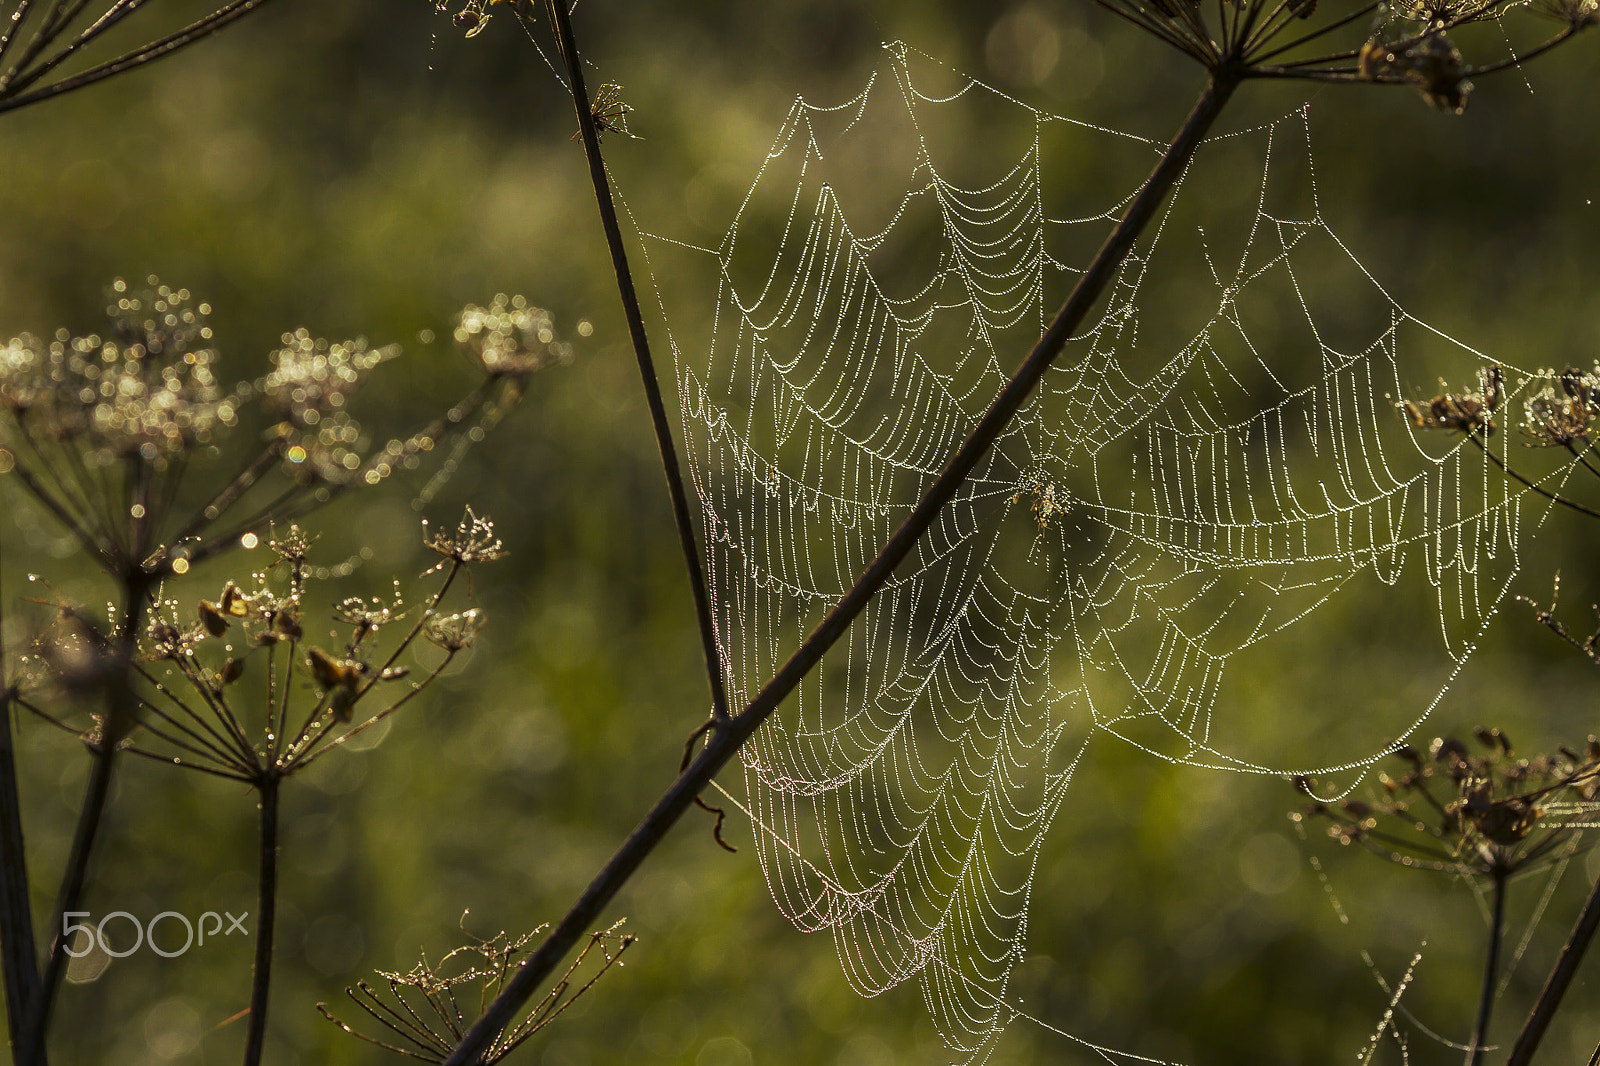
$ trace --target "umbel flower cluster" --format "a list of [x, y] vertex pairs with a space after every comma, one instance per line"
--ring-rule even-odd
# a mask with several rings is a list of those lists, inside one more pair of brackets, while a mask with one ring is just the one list
[[[1096, 0], [1102, 6], [1212, 70], [1236, 78], [1269, 78], [1404, 85], [1414, 88], [1431, 106], [1458, 114], [1465, 109], [1473, 87], [1471, 78], [1514, 67], [1595, 24], [1600, 13], [1596, 0], [1536, 0], [1512, 5], [1495, 0], [1394, 0], [1384, 3], [1320, 0]], [[1531, 15], [1549, 27], [1523, 48], [1512, 43], [1524, 35], [1507, 25], [1512, 15]], [[1474, 65], [1458, 46], [1456, 38], [1470, 39], [1488, 60]], [[1491, 33], [1476, 33], [1478, 26], [1489, 26]]]
[[[1564, 844], [1575, 843], [1579, 822], [1588, 822], [1600, 805], [1600, 740], [1590, 736], [1580, 752], [1564, 745], [1554, 753], [1518, 759], [1509, 740], [1500, 730], [1479, 728], [1473, 733], [1477, 750], [1457, 738], [1435, 738], [1426, 755], [1407, 745], [1396, 748], [1393, 755], [1404, 765], [1398, 774], [1380, 773], [1381, 795], [1367, 799], [1348, 799], [1340, 803], [1316, 802], [1291, 817], [1298, 821], [1321, 819], [1328, 823], [1328, 834], [1341, 843], [1364, 846], [1379, 856], [1404, 866], [1501, 879], [1555, 856]], [[1314, 796], [1316, 783], [1302, 777], [1295, 782], [1301, 791]]]
[[[556, 340], [549, 315], [520, 297], [499, 297], [489, 309], [470, 306], [463, 310], [457, 340], [483, 377], [469, 395], [420, 430], [374, 449], [351, 411], [351, 401], [377, 368], [400, 353], [396, 346], [371, 347], [363, 337], [332, 343], [301, 329], [285, 333], [264, 377], [226, 389], [219, 381], [209, 305], [152, 277], [142, 291], [119, 279], [111, 285], [106, 332], [78, 335], [62, 328], [48, 341], [26, 333], [0, 346], [0, 464], [111, 574], [139, 572], [153, 581], [230, 547], [244, 534], [295, 521], [349, 486], [376, 484], [455, 433], [478, 410], [497, 416], [520, 395], [523, 378], [550, 363], [570, 358], [570, 348]], [[262, 429], [254, 454], [227, 468], [222, 442], [245, 423]]]
[[[1524, 394], [1520, 431], [1524, 445], [1535, 448], [1563, 448], [1572, 458], [1572, 469], [1582, 466], [1591, 476], [1600, 477], [1600, 452], [1590, 434], [1596, 416], [1595, 400], [1600, 384], [1600, 364], [1589, 373], [1570, 367], [1560, 373], [1547, 369], [1535, 372], [1520, 384]], [[1495, 454], [1485, 441], [1496, 432], [1498, 418], [1507, 393], [1503, 369], [1490, 365], [1479, 372], [1479, 387], [1476, 391], [1440, 393], [1428, 401], [1402, 400], [1397, 406], [1412, 425], [1419, 430], [1459, 432], [1508, 477], [1550, 501], [1588, 517], [1600, 519], [1600, 512], [1575, 500], [1562, 491], [1553, 491], [1511, 466], [1508, 455]], [[1560, 627], [1552, 626], [1560, 636], [1568, 636]], [[1548, 612], [1540, 621], [1550, 624]]]
[[[1596, 399], [1600, 394], [1600, 363], [1587, 372], [1570, 366], [1563, 370], [1543, 369], [1532, 373], [1519, 426], [1526, 443], [1536, 447], [1560, 447], [1588, 453], [1592, 459], [1600, 456], [1590, 435], [1596, 413]], [[1498, 365], [1480, 370], [1478, 390], [1440, 393], [1430, 400], [1403, 400], [1397, 405], [1411, 423], [1419, 429], [1494, 434], [1496, 418], [1504, 398], [1504, 373]]]
[[557, 340], [552, 317], [548, 311], [531, 305], [524, 297], [498, 294], [487, 308], [469, 304], [463, 308], [453, 338], [471, 361], [492, 378], [519, 380], [552, 364], [569, 362], [572, 356], [571, 345]]
[[[119, 749], [166, 763], [255, 784], [289, 776], [395, 713], [441, 676], [474, 641], [485, 623], [480, 608], [445, 611], [442, 604], [466, 566], [497, 560], [505, 555], [489, 521], [468, 512], [454, 532], [425, 535], [424, 544], [443, 558], [427, 575], [441, 575], [417, 608], [408, 610], [398, 580], [390, 597], [348, 597], [321, 608], [313, 594], [316, 572], [309, 562], [313, 542], [296, 526], [269, 543], [273, 561], [244, 580], [225, 580], [216, 599], [160, 596], [138, 641], [134, 673], [138, 726], [117, 741]], [[29, 662], [33, 690], [15, 696], [20, 706], [97, 746], [104, 737], [105, 719], [96, 713], [86, 729], [71, 725], [47, 706], [50, 687], [86, 693], [118, 676], [112, 650], [118, 637], [74, 609], [62, 608], [57, 622], [38, 642]], [[425, 663], [411, 654], [421, 642], [436, 649]]]
[[[334, 1016], [325, 1003], [316, 1005], [321, 1015], [352, 1036], [405, 1057], [433, 1063], [443, 1063], [480, 1015], [549, 926], [542, 926], [512, 940], [504, 933], [455, 949], [434, 965], [424, 956], [409, 973], [379, 972], [388, 993], [363, 980], [344, 992], [351, 1001], [392, 1035], [383, 1040], [361, 1032]], [[501, 1030], [478, 1061], [486, 1065], [499, 1061], [554, 1020], [595, 985], [614, 966], [622, 967], [621, 957], [638, 938], [617, 932], [626, 919], [593, 934], [552, 988], [521, 1019]]]

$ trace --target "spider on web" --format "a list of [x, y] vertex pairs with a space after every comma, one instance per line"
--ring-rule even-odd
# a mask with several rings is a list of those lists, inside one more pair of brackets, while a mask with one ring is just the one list
[[1068, 506], [1058, 499], [1054, 482], [1049, 480], [1041, 473], [1034, 471], [1025, 476], [1011, 499], [1012, 504], [1020, 504], [1025, 496], [1032, 496], [1030, 508], [1040, 531], [1048, 530], [1059, 517], [1067, 513]]

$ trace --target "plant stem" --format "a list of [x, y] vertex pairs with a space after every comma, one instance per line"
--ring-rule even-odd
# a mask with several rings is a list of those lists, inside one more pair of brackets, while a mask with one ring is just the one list
[[684, 482], [651, 353], [600, 148], [596, 124], [594, 120], [568, 13], [560, 0], [547, 0], [547, 10], [555, 28], [567, 72], [596, 198], [662, 462], [683, 557], [691, 587], [712, 698], [712, 718], [720, 724], [728, 722], [729, 714], [710, 600]]
[[1491, 924], [1482, 990], [1466, 1066], [1479, 1066], [1483, 1056], [1494, 996], [1503, 926], [1507, 874], [1497, 869], [1493, 874], [1493, 896]]
[[31, 910], [29, 904], [27, 871], [11, 725], [12, 691], [8, 688], [0, 697], [0, 961], [3, 965], [7, 1019], [14, 1053], [20, 1046], [20, 1034], [39, 991], [39, 978]]
[[1173, 141], [1034, 348], [954, 456], [861, 577], [747, 707], [723, 729], [714, 730], [705, 749], [654, 806], [533, 955], [529, 957], [447, 1060], [446, 1066], [470, 1066], [548, 976], [706, 785], [845, 631], [939, 514], [1042, 378], [1129, 254], [1133, 245], [1190, 162], [1204, 136], [1235, 90], [1240, 75], [1225, 67], [1214, 74]]
[[1522, 1028], [1506, 1062], [1506, 1066], [1527, 1066], [1534, 1054], [1576, 973], [1587, 948], [1600, 924], [1600, 878], [1598, 878], [1536, 1002]]
[[[20, 1048], [20, 1035], [39, 990], [39, 975], [29, 895], [29, 886], [11, 717], [16, 692], [0, 670], [0, 684], [5, 686], [0, 695], [0, 977], [4, 982], [6, 1017], [14, 1056]], [[0, 604], [0, 649], [4, 648], [3, 630], [4, 604]]]
[[263, 1052], [273, 950], [277, 872], [279, 789], [281, 778], [275, 769], [270, 769], [257, 783], [260, 800], [260, 832], [257, 927], [247, 1039], [244, 1060], [245, 1066], [258, 1066]]
[[211, 35], [231, 23], [264, 7], [271, 0], [232, 0], [216, 10], [175, 32], [89, 69], [31, 91], [23, 91], [29, 84], [56, 64], [51, 63], [43, 70], [24, 71], [37, 56], [28, 53], [8, 71], [0, 71], [0, 113], [43, 101], [129, 71], [172, 54]]
[[132, 665], [137, 649], [138, 635], [148, 601], [149, 579], [134, 563], [123, 576], [124, 607], [117, 643], [113, 652], [119, 675], [108, 687], [106, 717], [97, 746], [93, 746], [91, 770], [67, 862], [47, 933], [51, 944], [38, 995], [22, 1033], [18, 1066], [33, 1066], [44, 1062], [50, 1014], [66, 970], [65, 915], [79, 910], [87, 880], [88, 865], [109, 794], [119, 744], [136, 722], [138, 701], [132, 687]]
[[1510, 468], [1504, 461], [1489, 450], [1477, 432], [1467, 433], [1467, 439], [1478, 447], [1488, 459], [1506, 475], [1544, 498], [1592, 518], [1600, 518], [1600, 513], [1543, 488]]

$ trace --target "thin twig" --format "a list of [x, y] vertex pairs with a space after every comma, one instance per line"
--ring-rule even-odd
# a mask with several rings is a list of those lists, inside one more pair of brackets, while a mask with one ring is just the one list
[[1476, 432], [1467, 434], [1467, 439], [1477, 446], [1491, 462], [1509, 477], [1549, 500], [1592, 518], [1600, 518], [1600, 513], [1543, 488], [1512, 469], [1491, 451], [1487, 447]]
[[1187, 168], [1206, 133], [1237, 87], [1239, 74], [1226, 70], [1214, 74], [1171, 144], [1040, 339], [964, 443], [865, 572], [744, 711], [723, 729], [714, 731], [702, 753], [659, 800], [536, 951], [528, 959], [447, 1060], [446, 1066], [469, 1066], [509, 1022], [521, 1004], [530, 998], [707, 784], [847, 629], [926, 531], [1041, 380], [1045, 372], [1095, 304], [1170, 191]]
[[[172, 54], [207, 37], [235, 21], [263, 8], [271, 0], [234, 0], [210, 14], [173, 33], [90, 69], [35, 90], [6, 96], [4, 90], [11, 86], [0, 86], [0, 114], [59, 96], [142, 66]], [[35, 58], [34, 54], [25, 53], [14, 70], [19, 70]]]
[[[1600, 877], [1594, 886], [1536, 1001], [1513, 1046], [1505, 1066], [1528, 1066], [1576, 973], [1586, 951], [1600, 925]], [[1600, 1059], [1600, 1048], [1595, 1055]]]
[[547, 0], [547, 9], [556, 31], [567, 71], [598, 206], [608, 244], [669, 491], [679, 541], [691, 587], [711, 694], [713, 720], [722, 726], [730, 720], [723, 679], [723, 672], [698, 541], [690, 514], [688, 498], [649, 345], [598, 140], [598, 133], [583, 78], [581, 64], [567, 11], [560, 0]]

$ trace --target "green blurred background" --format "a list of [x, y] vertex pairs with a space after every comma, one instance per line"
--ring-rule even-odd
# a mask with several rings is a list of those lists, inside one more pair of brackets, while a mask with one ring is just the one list
[[[654, 451], [567, 101], [513, 17], [503, 13], [470, 41], [421, 0], [310, 4], [289, 0], [187, 53], [116, 82], [0, 118], [0, 334], [95, 329], [109, 279], [156, 274], [210, 302], [226, 368], [252, 377], [285, 329], [405, 345], [357, 402], [374, 433], [404, 431], [471, 386], [470, 371], [442, 338], [461, 304], [515, 291], [552, 310], [578, 358], [534, 377], [526, 400], [427, 507], [434, 522], [452, 522], [464, 502], [493, 517], [513, 554], [475, 581], [491, 626], [470, 660], [397, 720], [380, 745], [330, 758], [289, 786], [270, 1062], [369, 1062], [382, 1057], [319, 1019], [312, 1007], [375, 969], [406, 969], [477, 934], [524, 931], [559, 915], [674, 774], [684, 737], [706, 714], [699, 651]], [[1477, 984], [1484, 920], [1468, 888], [1296, 837], [1285, 815], [1298, 801], [1285, 782], [1171, 767], [1110, 742], [1095, 746], [1045, 852], [1016, 997], [1022, 1010], [1089, 1043], [1190, 1063], [1317, 1063], [1356, 1056], [1388, 1002], [1362, 958], [1393, 983], [1422, 938], [1429, 944], [1407, 1004], [1423, 1023], [1463, 1040]], [[992, 4], [921, 0], [585, 3], [575, 13], [594, 82], [621, 82], [639, 140], [606, 140], [618, 187], [645, 229], [711, 243], [728, 222], [796, 92], [821, 102], [847, 99], [897, 38], [1043, 108], [1164, 141], [1200, 84], [1197, 70], [1079, 0]], [[1313, 101], [1322, 207], [1408, 311], [1521, 366], [1592, 362], [1597, 336], [1600, 166], [1588, 113], [1595, 89], [1592, 42], [1581, 41], [1527, 68], [1483, 83], [1464, 117], [1437, 115], [1407, 92], [1248, 85], [1223, 127], [1239, 128]], [[914, 983], [867, 1001], [848, 990], [828, 939], [798, 935], [772, 906], [750, 848], [729, 856], [692, 813], [610, 908], [641, 940], [618, 971], [512, 1060], [550, 1064], [931, 1063], [947, 1059]], [[96, 913], [253, 909], [254, 799], [246, 790], [140, 763], [122, 770], [87, 905]], [[248, 991], [249, 945], [222, 940], [174, 961], [142, 952], [63, 992], [52, 1040], [57, 1062], [230, 1062], [239, 1055]], [[1231, 674], [1227, 698], [1290, 749], [1320, 734], [1283, 706], [1298, 695], [1374, 747], [1396, 716], [1365, 726], [1364, 708], [1393, 705], [1416, 668], [1405, 643], [1340, 637], [1373, 631], [1390, 605], [1346, 598], [1263, 679]], [[1595, 731], [1592, 668], [1511, 609], [1430, 720], [1429, 734], [1499, 724], [1530, 753]], [[411, 504], [427, 472], [328, 508], [310, 523], [330, 564], [365, 546], [372, 557], [326, 597], [380, 593], [426, 568]], [[19, 722], [36, 911], [48, 910], [87, 765], [71, 739], [26, 719]], [[7, 485], [3, 576], [9, 610], [28, 571], [88, 605], [110, 596]], [[1597, 582], [1587, 527], [1555, 515], [1540, 530], [1518, 591], [1543, 597], [1557, 568], [1577, 626]], [[1502, 1023], [1525, 1011], [1584, 892], [1581, 859], [1553, 895], [1501, 1002]], [[1020, 1018], [997, 1045], [995, 1063], [1104, 1061], [1075, 1041]], [[1547, 1046], [1549, 1062], [1583, 1060], [1600, 1030], [1594, 981], [1581, 985]], [[196, 574], [198, 596], [254, 563], [235, 558]], [[1417, 1041], [1413, 1061], [1453, 1061], [1460, 1053]], [[1534, 879], [1513, 898], [1524, 919], [1544, 886]], [[1138, 172], [1106, 176], [1124, 194]]]

